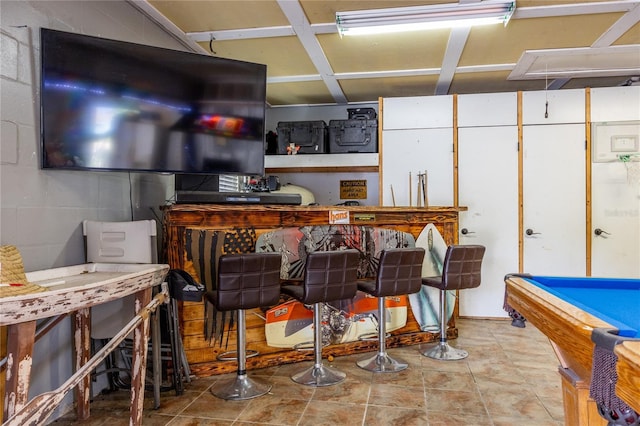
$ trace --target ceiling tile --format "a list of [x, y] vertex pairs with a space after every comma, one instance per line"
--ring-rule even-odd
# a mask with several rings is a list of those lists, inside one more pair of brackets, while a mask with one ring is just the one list
[[479, 72], [477, 73], [457, 73], [453, 80], [450, 89], [450, 93], [463, 94], [483, 93], [514, 92], [520, 90], [545, 90], [544, 81], [520, 81], [516, 82], [506, 80], [510, 72]]
[[191, 32], [248, 28], [289, 25], [276, 0], [258, 0], [254, 1], [248, 0], [235, 1], [231, 0], [215, 0], [211, 1], [201, 0], [183, 0], [179, 1], [149, 0], [150, 4], [185, 32]]
[[335, 13], [338, 11], [345, 11], [374, 9], [416, 6], [427, 4], [435, 4], [452, 2], [449, 0], [433, 1], [415, 0], [376, 0], [372, 1], [352, 0], [325, 0], [321, 1], [315, 0], [301, 0], [300, 2], [310, 23], [315, 24], [329, 22], [335, 22]]
[[[258, 63], [267, 64], [268, 77], [279, 76], [289, 76], [313, 74], [318, 74], [316, 69], [303, 48], [297, 37], [278, 37], [265, 39], [216, 41], [212, 43], [216, 56]], [[209, 50], [209, 43], [199, 43], [204, 49]]]
[[[536, 19], [520, 19], [510, 21], [507, 27], [493, 26], [472, 28], [464, 51], [459, 63], [460, 66], [497, 63], [516, 63], [524, 50], [575, 47], [589, 47], [594, 43], [599, 35], [610, 27], [620, 15], [614, 14], [589, 15], [587, 20], [584, 16], [576, 17], [559, 17]], [[592, 31], [585, 31], [581, 30], [587, 24]]]
[[433, 94], [437, 80], [438, 75], [432, 75], [428, 76], [422, 76], [395, 78], [377, 78], [354, 80], [341, 80], [340, 84], [350, 102], [368, 102], [375, 101], [380, 97], [419, 96], [428, 96]]
[[[149, 0], [145, 7], [156, 8], [150, 15], [164, 17], [166, 28], [179, 38], [190, 39], [184, 45], [193, 48], [196, 38], [205, 52], [209, 52], [209, 31], [217, 32], [219, 39], [212, 42], [216, 56], [266, 64], [268, 73], [267, 97], [272, 105], [356, 102], [375, 102], [379, 97], [429, 95], [437, 93], [484, 93], [525, 90], [579, 88], [621, 84], [640, 73], [631, 72], [627, 75], [595, 78], [508, 80], [526, 51], [551, 51], [555, 49], [581, 49], [640, 44], [640, 0], [518, 0], [516, 13], [507, 26], [479, 27], [464, 31], [441, 30], [359, 37], [339, 37], [335, 27], [335, 12], [341, 11], [455, 3], [459, 0], [287, 0], [180, 0]], [[572, 59], [554, 57], [554, 64], [565, 64]], [[308, 22], [290, 22], [287, 17]], [[286, 15], [280, 6], [285, 5]]]
[[394, 69], [439, 68], [442, 62], [450, 30], [440, 30], [409, 33], [400, 33], [391, 37], [387, 35], [382, 35], [367, 37], [341, 37], [337, 34], [321, 35], [317, 37], [335, 73], [350, 72], [377, 71]]
[[640, 23], [637, 23], [616, 41], [614, 45], [640, 44]]
[[329, 104], [334, 103], [334, 99], [329, 92], [325, 84], [321, 81], [313, 81], [309, 82], [301, 82], [289, 83], [267, 84], [267, 101], [271, 106], [282, 105], [324, 104]]

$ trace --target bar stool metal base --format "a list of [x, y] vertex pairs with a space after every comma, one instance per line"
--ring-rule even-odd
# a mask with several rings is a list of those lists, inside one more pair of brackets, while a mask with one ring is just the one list
[[427, 348], [423, 350], [421, 346], [420, 350], [421, 354], [425, 356], [433, 359], [449, 361], [450, 360], [460, 360], [468, 357], [468, 352], [464, 350], [459, 349], [452, 347], [446, 342], [440, 342], [434, 346]]
[[246, 374], [237, 374], [234, 380], [216, 385], [212, 386], [211, 393], [216, 397], [227, 400], [243, 400], [255, 398], [263, 395], [267, 393], [271, 390], [272, 386], [264, 383], [257, 379], [248, 378]]
[[387, 319], [386, 314], [385, 297], [378, 297], [378, 313], [377, 318], [380, 318], [377, 322], [379, 347], [376, 354], [362, 359], [356, 362], [357, 366], [368, 371], [379, 373], [391, 373], [401, 371], [408, 368], [408, 364], [404, 360], [391, 358], [387, 353], [386, 348], [386, 337], [387, 339], [386, 326]]
[[294, 382], [305, 385], [314, 386], [328, 386], [338, 384], [345, 380], [346, 374], [337, 370], [328, 368], [321, 364], [317, 364], [309, 368], [293, 375], [291, 378]]
[[328, 386], [337, 384], [345, 380], [346, 374], [338, 370], [326, 368], [323, 364], [322, 355], [322, 326], [321, 319], [322, 303], [314, 303], [313, 313], [314, 335], [314, 365], [311, 367], [295, 374], [290, 377], [293, 381], [300, 384], [312, 386]]
[[374, 356], [368, 357], [356, 362], [357, 366], [368, 371], [384, 373], [387, 372], [397, 372], [408, 368], [408, 364], [404, 360], [391, 358], [387, 353], [383, 353], [378, 352]]

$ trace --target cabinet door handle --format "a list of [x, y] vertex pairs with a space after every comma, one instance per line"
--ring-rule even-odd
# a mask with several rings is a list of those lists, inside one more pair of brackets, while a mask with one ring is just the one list
[[599, 228], [596, 228], [594, 231], [594, 232], [596, 236], [600, 236], [601, 234], [610, 235], [612, 235], [611, 234]]
[[527, 236], [542, 234], [539, 232], [535, 232], [531, 229], [530, 228], [525, 231], [526, 235], [529, 235]]
[[460, 234], [466, 235], [471, 234], [475, 234], [475, 232], [474, 231], [470, 231], [466, 228], [462, 228], [460, 232], [462, 233]]

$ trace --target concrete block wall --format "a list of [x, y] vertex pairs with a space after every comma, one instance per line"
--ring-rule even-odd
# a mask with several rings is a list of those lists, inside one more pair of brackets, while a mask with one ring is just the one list
[[22, 253], [27, 271], [77, 264], [85, 261], [80, 223], [83, 219], [102, 220], [118, 220], [159, 218], [158, 208], [173, 193], [173, 177], [151, 174], [45, 170], [40, 170], [39, 121], [39, 69], [40, 65], [39, 28], [43, 27], [183, 50], [183, 46], [125, 1], [3, 1], [1, 5], [1, 18], [0, 37], [2, 49], [2, 62], [0, 86], [1, 101], [0, 200], [0, 244], [15, 244]]
[[[0, 163], [0, 244], [17, 245], [23, 257], [26, 271], [31, 271], [84, 263], [84, 248], [81, 226], [82, 219], [109, 221], [160, 218], [159, 208], [173, 193], [173, 177], [154, 174], [44, 170], [40, 170], [39, 123], [40, 46], [39, 29], [43, 27], [182, 50], [182, 45], [126, 1], [26, 1], [1, 0], [0, 5], [0, 45], [1, 49], [0, 88], [0, 120], [1, 124]], [[72, 373], [70, 326], [68, 318], [36, 344], [31, 396], [54, 389]], [[72, 398], [68, 394], [57, 413], [64, 413], [72, 408]]]

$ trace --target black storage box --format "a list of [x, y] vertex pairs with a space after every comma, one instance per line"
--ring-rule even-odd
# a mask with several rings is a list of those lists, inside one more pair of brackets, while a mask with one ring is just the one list
[[171, 298], [181, 301], [189, 301], [198, 302], [202, 300], [202, 297], [205, 291], [204, 285], [197, 282], [195, 280], [188, 272], [180, 269], [171, 269], [168, 273], [166, 278], [169, 288]]
[[377, 120], [350, 119], [351, 120], [331, 120], [329, 124], [329, 145], [331, 153], [372, 153], [377, 152]]
[[374, 108], [348, 108], [348, 119], [355, 119], [374, 120], [377, 118], [377, 114]]
[[297, 154], [327, 153], [327, 124], [323, 121], [299, 121], [295, 122], [279, 122], [277, 126], [278, 142], [278, 154], [288, 154], [288, 148], [297, 149]]

